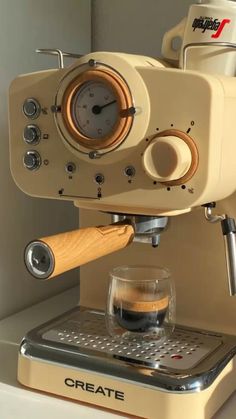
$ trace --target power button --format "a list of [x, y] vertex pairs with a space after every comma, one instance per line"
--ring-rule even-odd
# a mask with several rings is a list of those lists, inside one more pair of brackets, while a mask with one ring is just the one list
[[31, 119], [35, 119], [39, 116], [41, 109], [41, 107], [39, 103], [36, 99], [32, 98], [28, 98], [24, 101], [23, 108], [23, 112], [27, 118]]

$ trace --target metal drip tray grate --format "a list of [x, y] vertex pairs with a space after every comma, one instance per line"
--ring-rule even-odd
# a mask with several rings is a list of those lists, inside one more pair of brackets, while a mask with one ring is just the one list
[[152, 368], [165, 368], [179, 370], [190, 370], [211, 354], [222, 345], [222, 341], [221, 337], [202, 333], [197, 331], [192, 331], [179, 328], [168, 338], [159, 342], [140, 343], [134, 340], [130, 341], [114, 339], [109, 336], [106, 331], [104, 313], [89, 310], [73, 313], [65, 320], [56, 323], [42, 334], [43, 341], [59, 343], [71, 350], [81, 352], [88, 350], [90, 355], [102, 356], [106, 355], [114, 359], [118, 359]]

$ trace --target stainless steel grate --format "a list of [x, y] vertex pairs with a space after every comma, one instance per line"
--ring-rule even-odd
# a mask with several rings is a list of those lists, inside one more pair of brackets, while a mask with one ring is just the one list
[[109, 336], [106, 331], [104, 313], [89, 310], [71, 314], [71, 317], [57, 324], [52, 328], [43, 333], [42, 338], [47, 341], [56, 342], [65, 345], [68, 350], [70, 347], [79, 351], [88, 349], [96, 354], [103, 353], [110, 354], [111, 357], [125, 360], [127, 362], [139, 364], [152, 368], [162, 368], [186, 370], [194, 367], [223, 343], [219, 337], [205, 334], [176, 328], [176, 331], [168, 338], [159, 342], [140, 343], [134, 340], [130, 341], [114, 339]]

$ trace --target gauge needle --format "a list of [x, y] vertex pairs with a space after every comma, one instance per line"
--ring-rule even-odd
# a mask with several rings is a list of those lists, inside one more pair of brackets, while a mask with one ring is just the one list
[[105, 104], [105, 105], [100, 106], [98, 105], [94, 105], [92, 108], [92, 112], [96, 115], [100, 114], [102, 110], [103, 109], [117, 102], [118, 101], [114, 100], [110, 102]]

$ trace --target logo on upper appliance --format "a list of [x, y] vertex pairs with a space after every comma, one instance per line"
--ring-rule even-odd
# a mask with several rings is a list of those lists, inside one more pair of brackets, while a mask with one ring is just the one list
[[223, 20], [214, 19], [211, 17], [198, 17], [200, 18], [195, 18], [192, 25], [194, 31], [197, 29], [201, 29], [203, 34], [207, 30], [214, 31], [214, 34], [211, 35], [211, 38], [219, 38], [226, 24], [228, 24], [232, 21], [229, 19], [221, 19]]

